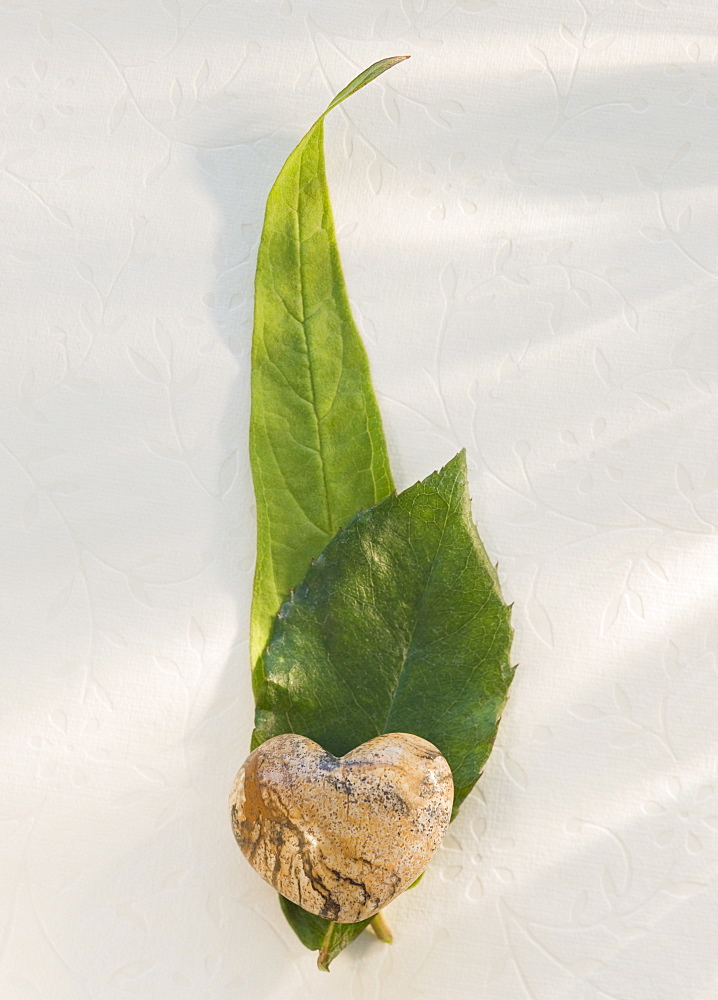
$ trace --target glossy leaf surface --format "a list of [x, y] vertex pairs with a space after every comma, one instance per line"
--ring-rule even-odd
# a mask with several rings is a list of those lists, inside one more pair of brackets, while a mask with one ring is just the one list
[[255, 745], [282, 732], [303, 733], [338, 757], [379, 734], [395, 732], [411, 732], [435, 743], [450, 764], [454, 779], [456, 808], [474, 785], [489, 754], [513, 672], [509, 662], [511, 637], [510, 610], [502, 600], [494, 567], [489, 562], [472, 521], [463, 451], [443, 468], [412, 487], [355, 516], [316, 559], [298, 588], [282, 608], [264, 659], [264, 680], [257, 698]]

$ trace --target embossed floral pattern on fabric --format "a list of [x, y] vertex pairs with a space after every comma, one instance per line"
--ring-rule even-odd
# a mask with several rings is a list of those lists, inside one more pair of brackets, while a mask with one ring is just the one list
[[[421, 0], [318, 3], [314, 0], [8, 1], [0, 4], [4, 322], [0, 345], [3, 703], [0, 731], [0, 993], [4, 1000], [198, 1000], [303, 1000], [489, 997], [493, 1000], [714, 1000], [718, 790], [715, 764], [718, 375], [715, 3], [711, 0]], [[288, 931], [272, 894], [246, 865], [246, 880], [227, 884], [238, 862], [223, 809], [253, 709], [246, 664], [254, 531], [247, 440], [252, 282], [266, 192], [308, 120], [355, 72], [388, 51], [412, 53], [410, 74], [399, 67], [327, 123], [328, 174], [350, 299], [370, 360], [399, 490], [467, 445], [474, 512], [514, 610], [516, 676], [513, 701], [480, 787], [466, 802], [432, 862], [436, 877], [394, 902], [402, 924], [401, 948], [361, 938], [323, 980]]]

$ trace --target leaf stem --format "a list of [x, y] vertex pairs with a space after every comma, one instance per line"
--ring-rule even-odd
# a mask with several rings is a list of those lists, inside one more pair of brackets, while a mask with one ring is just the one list
[[317, 960], [317, 968], [323, 971], [329, 972], [329, 954], [332, 935], [337, 922], [332, 921], [328, 925]]
[[381, 911], [374, 916], [369, 925], [379, 940], [387, 944], [393, 944], [393, 936], [391, 930], [385, 920]]

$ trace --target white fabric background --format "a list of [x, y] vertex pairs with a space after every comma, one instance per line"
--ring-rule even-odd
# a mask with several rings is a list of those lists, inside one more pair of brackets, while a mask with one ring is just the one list
[[[716, 6], [709, 0], [2, 0], [0, 6], [2, 329], [0, 336], [1, 625], [0, 992], [4, 1000], [202, 1000], [469, 998], [496, 1000], [711, 1000], [716, 996], [715, 910], [718, 830], [716, 719], [718, 439], [718, 184]], [[421, 885], [387, 911], [397, 941], [391, 949], [366, 936], [322, 975], [285, 924], [273, 893], [251, 872], [233, 842], [225, 805], [231, 779], [246, 754], [251, 722], [247, 627], [254, 548], [253, 502], [247, 457], [248, 385], [254, 259], [266, 194], [285, 156], [332, 95], [360, 69], [384, 55], [413, 56], [334, 113], [326, 128], [330, 181], [348, 286], [370, 356], [398, 483], [403, 488], [467, 446], [477, 523], [515, 609], [517, 675], [492, 760]]]

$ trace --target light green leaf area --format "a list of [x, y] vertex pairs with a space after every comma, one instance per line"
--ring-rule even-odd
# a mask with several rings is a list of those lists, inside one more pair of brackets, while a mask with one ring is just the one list
[[290, 591], [302, 578], [311, 560], [360, 507], [370, 506], [391, 493], [392, 481], [380, 415], [372, 387], [366, 354], [352, 317], [339, 257], [325, 172], [323, 126], [325, 113], [405, 57], [394, 57], [375, 63], [341, 91], [287, 159], [269, 195], [258, 255], [255, 285], [255, 314], [252, 351], [252, 401], [250, 425], [250, 454], [257, 506], [257, 555], [250, 628], [250, 652], [256, 686], [258, 660], [267, 643], [275, 614]]
[[[253, 746], [287, 731], [305, 734], [338, 757], [382, 733], [409, 732], [429, 740], [439, 748], [453, 770], [456, 810], [473, 786], [490, 752], [513, 673], [509, 658], [512, 635], [509, 607], [503, 602], [495, 570], [484, 551], [471, 516], [463, 451], [437, 473], [355, 516], [328, 544], [280, 612], [263, 660], [264, 678], [258, 694]], [[329, 925], [315, 917], [311, 919], [314, 942]], [[304, 920], [298, 907], [293, 926]]]

